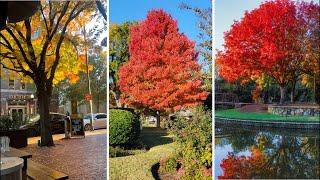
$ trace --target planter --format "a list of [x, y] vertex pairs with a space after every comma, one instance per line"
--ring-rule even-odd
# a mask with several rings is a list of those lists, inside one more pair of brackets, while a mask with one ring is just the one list
[[0, 136], [8, 136], [10, 139], [10, 147], [18, 148], [22, 148], [27, 146], [27, 129], [20, 129], [18, 130], [14, 130], [0, 131]]

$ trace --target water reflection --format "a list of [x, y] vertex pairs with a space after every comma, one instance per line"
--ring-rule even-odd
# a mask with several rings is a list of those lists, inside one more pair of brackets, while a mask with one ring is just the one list
[[306, 179], [308, 178], [319, 179], [320, 172], [319, 161], [319, 131], [306, 131], [290, 129], [261, 129], [250, 127], [230, 127], [230, 125], [226, 125], [216, 124], [215, 161], [215, 168], [216, 178], [222, 179], [247, 178], [293, 178]]

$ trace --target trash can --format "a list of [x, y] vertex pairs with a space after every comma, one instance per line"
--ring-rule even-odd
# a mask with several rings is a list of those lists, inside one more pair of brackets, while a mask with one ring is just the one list
[[85, 133], [83, 117], [81, 115], [77, 114], [75, 115], [71, 115], [70, 120], [70, 136], [72, 137], [76, 137], [80, 136], [85, 137]]
[[65, 131], [65, 138], [67, 139], [71, 138], [71, 121], [69, 115], [67, 119], [66, 117], [64, 123], [65, 127], [64, 125]]

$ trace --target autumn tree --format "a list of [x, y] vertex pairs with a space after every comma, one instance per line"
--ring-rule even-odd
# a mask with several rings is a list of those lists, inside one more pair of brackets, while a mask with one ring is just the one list
[[120, 68], [119, 75], [119, 82], [121, 93], [121, 98], [122, 102], [128, 105], [149, 110], [153, 112], [157, 117], [157, 126], [160, 126], [160, 112], [168, 113], [176, 111], [184, 107], [194, 106], [198, 104], [207, 97], [208, 93], [203, 90], [203, 84], [201, 80], [201, 76], [200, 67], [197, 62], [197, 53], [195, 50], [195, 43], [189, 40], [187, 36], [178, 31], [177, 22], [168, 14], [162, 10], [151, 10], [148, 14], [146, 19], [130, 29], [130, 41], [129, 45], [130, 57], [129, 62], [125, 64]]
[[236, 178], [242, 179], [261, 178], [265, 178], [270, 176], [272, 172], [270, 169], [264, 167], [268, 163], [267, 158], [265, 154], [256, 147], [253, 146], [251, 149], [251, 156], [237, 156], [233, 153], [229, 153], [227, 157], [228, 158], [223, 159], [220, 165], [224, 173], [220, 176], [218, 176], [218, 179], [238, 179]]
[[9, 24], [5, 29], [0, 32], [1, 54], [1, 63], [4, 68], [17, 72], [23, 76], [30, 78], [36, 85], [39, 108], [41, 133], [41, 146], [50, 146], [54, 145], [52, 137], [50, 120], [49, 115], [49, 105], [51, 98], [53, 84], [67, 77], [72, 79], [76, 79], [80, 69], [83, 68], [83, 61], [77, 57], [77, 53], [73, 46], [72, 39], [74, 32], [78, 30], [77, 24], [73, 20], [77, 18], [82, 19], [88, 19], [83, 17], [90, 16], [94, 9], [94, 3], [89, 1], [79, 1], [73, 2], [69, 1], [61, 2], [56, 2], [46, 1], [41, 3], [40, 9], [35, 15], [30, 18], [25, 20], [21, 23], [13, 24]]
[[244, 16], [241, 20], [234, 23], [229, 31], [225, 33], [225, 49], [217, 54], [217, 63], [222, 77], [230, 81], [241, 80], [247, 80], [253, 77], [257, 77], [263, 74], [272, 78], [280, 87], [280, 95], [281, 93], [280, 104], [284, 103], [285, 97], [285, 89], [289, 82], [296, 80], [299, 63], [303, 57], [300, 50], [303, 45], [297, 38], [301, 32], [300, 26], [301, 24], [297, 17], [297, 8], [295, 3], [289, 0], [277, 0], [265, 2], [257, 8], [249, 12], [246, 12]]
[[112, 24], [110, 25], [109, 34], [110, 44], [109, 42], [110, 50], [109, 48], [110, 56], [109, 71], [110, 83], [109, 87], [110, 86], [109, 90], [110, 94], [112, 97], [112, 101], [115, 102], [115, 103], [117, 107], [121, 107], [120, 98], [120, 94], [121, 94], [118, 83], [118, 79], [119, 79], [118, 75], [119, 69], [122, 65], [123, 64], [129, 60], [129, 36], [130, 38], [129, 32], [130, 26], [131, 26], [137, 23], [134, 22], [124, 22], [126, 23], [118, 24]]
[[108, 88], [107, 81], [107, 69], [106, 60], [107, 58], [106, 53], [107, 52], [99, 51], [89, 56], [89, 63], [94, 67], [90, 74], [92, 91], [93, 101], [96, 106], [97, 112], [100, 112], [100, 107], [105, 101], [106, 103], [107, 95], [107, 86]]
[[313, 87], [313, 92], [315, 96], [315, 102], [320, 103], [320, 44], [320, 5], [316, 3], [312, 2], [301, 2], [297, 5], [298, 7], [298, 11], [297, 16], [300, 22], [301, 33], [299, 37], [300, 41], [302, 45], [301, 50], [303, 57], [302, 61], [300, 61], [299, 65], [299, 69], [302, 75], [302, 79], [304, 84], [312, 84], [311, 87]]
[[[92, 93], [92, 99], [97, 111], [95, 112], [99, 112], [100, 106], [106, 101], [107, 89], [106, 70], [107, 72], [106, 63], [106, 52], [99, 50], [93, 50], [90, 54], [89, 58], [90, 74]], [[76, 101], [84, 104], [85, 95], [88, 91], [87, 82], [87, 76], [86, 72], [79, 72], [78, 77], [83, 80], [75, 83], [71, 82], [68, 78], [60, 82], [54, 87], [54, 91], [58, 94], [61, 104], [65, 104], [68, 101]]]
[[200, 40], [200, 43], [198, 44], [200, 55], [204, 64], [204, 65], [207, 69], [207, 72], [203, 75], [204, 82], [208, 91], [212, 91], [212, 10], [211, 6], [206, 8], [193, 7], [185, 3], [182, 3], [178, 6], [182, 9], [185, 9], [190, 11], [194, 13], [197, 17], [198, 18], [197, 25], [199, 32], [198, 36]]

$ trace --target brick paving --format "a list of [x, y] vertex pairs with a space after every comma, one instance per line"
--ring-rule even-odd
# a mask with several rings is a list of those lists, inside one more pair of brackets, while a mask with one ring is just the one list
[[102, 180], [106, 179], [106, 169], [107, 161], [106, 163], [107, 155], [106, 151], [107, 146], [106, 139], [106, 130], [97, 130], [93, 132], [86, 132], [86, 138], [81, 138], [65, 140], [61, 139], [64, 135], [54, 135], [55, 147], [38, 147], [36, 143], [38, 138], [30, 138], [28, 141], [29, 145], [25, 148], [20, 149], [28, 152], [32, 154], [31, 160], [47, 166], [55, 170], [60, 171], [68, 175], [70, 180], [71, 179]]

